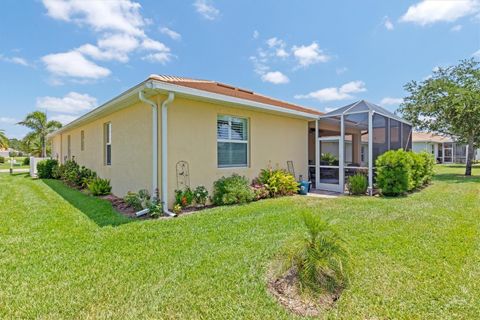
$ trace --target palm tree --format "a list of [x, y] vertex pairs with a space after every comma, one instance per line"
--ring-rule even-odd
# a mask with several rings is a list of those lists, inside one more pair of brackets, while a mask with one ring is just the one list
[[40, 141], [41, 149], [41, 157], [47, 157], [46, 142], [46, 138], [48, 134], [60, 128], [63, 125], [57, 121], [47, 121], [47, 117], [46, 113], [39, 111], [35, 111], [28, 114], [23, 121], [19, 122], [18, 124], [25, 126], [33, 130], [29, 135], [34, 136]]
[[5, 134], [4, 130], [1, 130], [0, 128], [0, 149], [7, 149], [9, 146], [9, 141]]

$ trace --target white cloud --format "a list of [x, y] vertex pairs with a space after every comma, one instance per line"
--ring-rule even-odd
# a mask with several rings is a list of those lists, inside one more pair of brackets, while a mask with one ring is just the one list
[[409, 7], [407, 11], [399, 20], [403, 22], [410, 22], [418, 24], [422, 26], [439, 22], [453, 22], [460, 18], [477, 13], [480, 9], [479, 0], [446, 0], [438, 1], [424, 0]]
[[290, 82], [289, 78], [281, 72], [279, 71], [270, 71], [272, 72], [268, 72], [262, 75], [262, 81], [267, 82], [269, 82], [275, 84], [285, 84]]
[[0, 117], [0, 123], [10, 124], [14, 124], [18, 122], [16, 119], [9, 117]]
[[480, 49], [478, 50], [472, 54], [473, 57], [480, 58]]
[[77, 114], [77, 116], [71, 115], [58, 114], [50, 117], [48, 119], [58, 121], [64, 125], [69, 123], [73, 121], [79, 117]]
[[295, 58], [296, 58], [300, 66], [305, 67], [309, 66], [309, 65], [321, 62], [326, 62], [331, 58], [324, 53], [319, 47], [319, 45], [315, 42], [307, 46], [304, 45], [300, 46], [293, 46], [292, 50]]
[[403, 98], [397, 98], [389, 97], [385, 97], [380, 101], [380, 105], [386, 106], [395, 105], [400, 105], [402, 102], [403, 104]]
[[171, 54], [170, 54], [167, 52], [158, 52], [160, 53], [156, 53], [145, 55], [147, 56], [142, 57], [142, 59], [147, 61], [150, 62], [159, 62], [157, 63], [165, 64], [171, 60]]
[[30, 66], [30, 65], [24, 58], [13, 56], [15, 57], [6, 57], [0, 54], [0, 61], [9, 62], [7, 63], [12, 63], [24, 66]]
[[196, 11], [206, 19], [209, 20], [214, 20], [219, 17], [220, 13], [220, 11], [215, 7], [214, 6], [212, 2], [208, 0], [196, 0], [193, 5], [196, 9]]
[[326, 113], [336, 110], [338, 108], [332, 107], [325, 107], [324, 110]]
[[363, 81], [352, 81], [345, 84], [338, 88], [336, 87], [331, 87], [322, 89], [309, 93], [305, 95], [295, 95], [295, 99], [314, 99], [318, 100], [322, 102], [327, 101], [334, 101], [350, 99], [354, 98], [353, 93], [365, 92], [367, 90]]
[[383, 23], [385, 28], [390, 31], [394, 29], [394, 26], [392, 22], [388, 16], [386, 16], [384, 17], [384, 21]]
[[256, 30], [254, 30], [253, 35], [252, 34], [253, 39], [258, 39], [260, 35], [260, 33]]
[[87, 59], [80, 53], [76, 51], [70, 51], [64, 53], [50, 54], [41, 58], [48, 71], [57, 76], [64, 76], [78, 78], [98, 79], [100, 78], [107, 77], [111, 73], [109, 69], [102, 67]]
[[47, 110], [53, 112], [72, 114], [77, 114], [93, 109], [97, 104], [97, 99], [87, 94], [82, 94], [75, 92], [70, 92], [61, 98], [48, 96], [42, 97], [37, 98], [36, 103], [37, 108]]
[[449, 30], [453, 32], [458, 32], [462, 30], [463, 26], [462, 28], [462, 25], [456, 25], [454, 26]]
[[168, 28], [169, 27], [163, 27], [159, 29], [162, 34], [168, 35], [167, 36], [174, 40], [181, 40], [181, 34], [173, 30]]
[[[149, 20], [142, 17], [140, 13], [141, 5], [131, 0], [113, 1], [93, 1], [73, 0], [69, 1], [49, 0], [42, 0], [48, 15], [55, 19], [74, 23], [80, 26], [87, 26], [99, 34], [96, 45], [88, 43], [66, 52], [46, 55], [42, 59], [48, 71], [57, 77], [73, 77], [77, 83], [80, 78], [89, 79], [98, 79], [107, 76], [111, 73], [109, 69], [98, 65], [89, 59], [101, 61], [118, 61], [124, 63], [129, 62], [129, 56], [132, 52], [140, 50], [150, 51], [151, 60], [163, 63], [170, 60], [170, 50], [166, 45], [147, 36], [143, 27], [149, 24]], [[170, 36], [175, 36], [171, 29]]]
[[87, 25], [96, 31], [104, 32], [107, 31], [112, 31], [124, 33], [137, 36], [144, 36], [143, 28], [148, 22], [141, 16], [140, 12], [141, 4], [129, 0], [117, 1], [91, 1], [75, 0], [69, 1], [47, 0], [42, 1], [47, 10], [47, 14], [54, 19], [73, 22], [79, 25]]

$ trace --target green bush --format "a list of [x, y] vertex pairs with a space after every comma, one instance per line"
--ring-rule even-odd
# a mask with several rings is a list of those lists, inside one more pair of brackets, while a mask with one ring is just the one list
[[25, 166], [29, 166], [30, 164], [30, 159], [29, 157], [25, 157], [22, 162], [22, 165]]
[[194, 199], [194, 194], [190, 187], [187, 187], [183, 190], [175, 190], [175, 204], [179, 205], [183, 208], [187, 207], [191, 205]]
[[368, 182], [367, 178], [365, 174], [359, 173], [355, 173], [355, 174], [349, 177], [347, 183], [347, 187], [350, 194], [357, 195], [365, 195], [366, 192], [368, 187]]
[[66, 167], [62, 164], [58, 164], [52, 171], [52, 178], [57, 179], [63, 179], [65, 168]]
[[223, 177], [214, 182], [213, 198], [212, 198], [214, 205], [221, 205], [240, 204], [250, 202], [254, 199], [254, 194], [252, 190], [249, 185], [249, 181], [244, 177], [234, 173], [231, 177]]
[[327, 165], [339, 165], [339, 162], [337, 158], [332, 154], [328, 152], [322, 154], [320, 159], [322, 164]]
[[298, 192], [299, 185], [294, 176], [289, 173], [285, 170], [281, 169], [276, 169], [268, 168], [266, 169], [262, 169], [258, 178], [258, 182], [259, 182], [265, 186], [269, 192], [271, 197], [281, 196], [292, 195]]
[[424, 157], [418, 153], [412, 152], [408, 152], [412, 160], [411, 173], [411, 177], [409, 185], [409, 191], [411, 191], [423, 186], [424, 182], [425, 168], [426, 165]]
[[37, 163], [37, 174], [38, 178], [43, 179], [52, 179], [53, 177], [53, 173], [56, 167], [58, 167], [58, 160], [48, 159], [47, 160], [43, 160]]
[[92, 194], [96, 196], [102, 195], [106, 195], [110, 194], [111, 191], [110, 180], [106, 179], [102, 179], [97, 177], [97, 178], [92, 179], [87, 185], [88, 188], [91, 193]]
[[390, 150], [379, 156], [376, 161], [377, 172], [376, 173], [376, 179], [377, 187], [381, 190], [382, 194], [390, 196], [398, 196], [410, 190], [413, 160], [409, 153], [400, 149], [398, 150]]
[[308, 211], [302, 214], [307, 233], [304, 237], [295, 241], [289, 241], [279, 258], [279, 271], [283, 274], [290, 270], [295, 270], [297, 274], [300, 290], [307, 293], [311, 292], [319, 294], [328, 293], [334, 294], [346, 288], [349, 284], [348, 271], [348, 264], [349, 256], [344, 246], [344, 241], [334, 232], [329, 224], [316, 215]]
[[203, 186], [198, 186], [193, 192], [193, 199], [197, 205], [205, 206], [206, 203], [208, 198], [208, 190]]
[[78, 186], [82, 188], [86, 188], [88, 183], [89, 182], [97, 177], [97, 176], [96, 172], [83, 166], [82, 166], [79, 171], [79, 175], [76, 180]]
[[435, 157], [430, 153], [426, 152], [422, 152], [418, 154], [424, 158], [423, 179], [423, 184], [425, 185], [430, 183], [433, 177], [434, 173], [434, 167], [436, 162]]
[[257, 200], [265, 199], [270, 197], [270, 193], [266, 186], [258, 181], [258, 179], [255, 179], [251, 186], [251, 188], [254, 194], [254, 200], [259, 201]]
[[134, 210], [139, 211], [143, 209], [142, 202], [138, 194], [139, 193], [131, 192], [129, 191], [123, 198], [125, 202], [126, 203], [134, 209]]
[[1, 156], [0, 157], [0, 163], [3, 163], [1, 164], [5, 163], [5, 157]]

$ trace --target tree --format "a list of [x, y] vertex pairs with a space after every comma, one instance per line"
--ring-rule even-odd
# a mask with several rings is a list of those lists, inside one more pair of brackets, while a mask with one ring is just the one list
[[38, 139], [41, 147], [41, 156], [46, 157], [47, 155], [46, 138], [48, 134], [58, 129], [62, 126], [60, 122], [56, 121], [48, 121], [46, 113], [39, 111], [35, 111], [28, 114], [23, 121], [19, 122], [18, 124], [25, 126], [33, 130], [28, 135], [32, 135], [31, 140], [34, 137]]
[[405, 118], [413, 123], [417, 128], [455, 137], [461, 143], [468, 144], [468, 151], [465, 175], [470, 176], [476, 148], [480, 147], [480, 62], [473, 59], [461, 60], [458, 65], [434, 70], [433, 75], [429, 78], [420, 82], [412, 81], [406, 84], [404, 88], [410, 95], [405, 98], [399, 109]]
[[4, 130], [1, 130], [0, 128], [0, 149], [7, 149], [9, 146], [9, 141], [5, 134]]

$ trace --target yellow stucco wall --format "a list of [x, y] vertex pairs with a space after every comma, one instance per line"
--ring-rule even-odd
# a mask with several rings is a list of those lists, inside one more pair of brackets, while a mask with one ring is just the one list
[[[286, 168], [288, 159], [293, 161], [297, 178], [300, 174], [307, 178], [307, 120], [293, 118], [240, 108], [186, 99], [177, 97], [168, 109], [168, 167], [169, 205], [171, 209], [174, 199], [174, 191], [177, 187], [176, 166], [178, 161], [188, 161], [191, 187], [205, 185], [211, 194], [214, 181], [221, 177], [237, 173], [251, 179], [257, 176], [261, 169], [270, 165]], [[132, 106], [121, 110], [77, 128], [62, 133], [52, 138], [52, 158], [58, 153], [61, 162], [67, 154], [67, 136], [71, 135], [71, 153], [79, 164], [95, 170], [100, 177], [111, 179], [113, 193], [118, 196], [122, 196], [129, 191], [137, 191], [142, 188], [151, 189], [152, 158], [151, 135], [151, 107], [139, 102]], [[249, 139], [250, 161], [248, 168], [217, 168], [217, 150], [216, 123], [218, 114], [243, 117], [249, 119]], [[112, 122], [112, 166], [104, 166], [103, 125], [107, 122]], [[159, 109], [159, 151], [158, 184], [161, 188], [161, 126]], [[85, 150], [80, 152], [80, 133], [83, 129], [85, 133]], [[161, 103], [165, 97], [155, 98]]]
[[[307, 177], [307, 131], [308, 121], [255, 111], [209, 103], [177, 98], [169, 108], [168, 114], [169, 154], [169, 205], [173, 200], [173, 190], [177, 189], [176, 168], [176, 162], [183, 160], [189, 162], [190, 180], [190, 187], [203, 185], [211, 192], [214, 181], [221, 177], [237, 173], [251, 179], [255, 178], [262, 168], [266, 168], [270, 164], [275, 167], [287, 168], [287, 160], [293, 160], [296, 175]], [[216, 123], [218, 114], [243, 117], [249, 119], [249, 133], [250, 165], [246, 168], [217, 168], [217, 148]]]
[[[115, 195], [122, 196], [130, 190], [151, 189], [151, 160], [152, 156], [151, 143], [151, 107], [140, 102], [130, 107], [121, 110], [71, 130], [63, 132], [52, 139], [52, 157], [56, 158], [57, 153], [62, 163], [68, 152], [68, 135], [71, 135], [71, 154], [79, 164], [96, 171], [99, 177], [111, 179], [112, 191]], [[104, 164], [104, 142], [103, 125], [108, 122], [112, 122], [112, 164], [108, 166]], [[81, 130], [85, 134], [84, 151], [81, 151]]]

